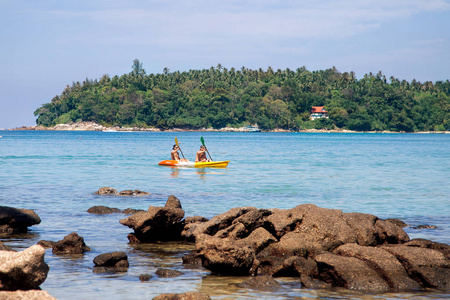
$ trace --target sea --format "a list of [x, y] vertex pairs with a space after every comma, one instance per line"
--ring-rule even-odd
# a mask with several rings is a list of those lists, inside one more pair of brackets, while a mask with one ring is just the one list
[[[31, 246], [42, 240], [59, 241], [72, 232], [77, 232], [92, 250], [81, 255], [53, 255], [51, 249], [46, 249], [45, 260], [50, 267], [47, 279], [40, 287], [59, 299], [150, 299], [162, 293], [202, 292], [214, 299], [435, 299], [450, 297], [449, 293], [419, 291], [415, 292], [370, 294], [342, 289], [320, 290], [302, 288], [298, 278], [275, 278], [283, 285], [280, 290], [273, 292], [246, 289], [239, 286], [247, 277], [216, 276], [201, 267], [194, 268], [183, 266], [181, 257], [195, 248], [192, 244], [179, 242], [130, 245], [126, 235], [133, 231], [118, 222], [128, 216], [123, 214], [96, 215], [87, 213], [89, 207], [101, 205], [121, 209], [131, 208], [147, 210], [149, 206], [163, 206], [170, 195], [175, 195], [180, 201], [187, 216], [203, 216], [209, 218], [235, 207], [250, 206], [261, 208], [292, 208], [300, 204], [312, 203], [320, 207], [372, 214], [380, 218], [399, 218], [409, 225], [405, 230], [411, 238], [423, 238], [450, 245], [450, 134], [314, 133], [165, 132], [95, 132], [73, 131], [0, 131], [0, 205], [34, 210], [43, 222], [31, 227], [27, 233], [0, 237], [3, 243], [19, 251]], [[201, 144], [202, 136], [213, 160], [231, 160], [227, 168], [176, 168], [158, 165], [159, 161], [168, 159], [176, 137], [179, 141], [183, 156], [192, 161]], [[122, 250], [127, 253], [130, 266], [127, 272], [115, 273], [96, 273], [93, 260], [99, 254]], [[139, 190], [149, 192], [148, 196], [137, 197], [115, 196], [100, 196], [94, 194], [100, 187], [111, 187], [117, 190]], [[158, 268], [168, 268], [181, 271], [182, 275], [175, 278], [161, 278], [154, 274]], [[153, 276], [149, 281], [141, 282], [139, 277], [142, 273]], [[436, 228], [414, 229], [420, 225], [429, 225]]]

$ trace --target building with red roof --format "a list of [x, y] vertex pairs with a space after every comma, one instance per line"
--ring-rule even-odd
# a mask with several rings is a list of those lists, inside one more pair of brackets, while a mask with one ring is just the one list
[[312, 120], [320, 118], [328, 118], [327, 113], [327, 112], [324, 108], [324, 106], [313, 106], [311, 110], [311, 112], [310, 119]]

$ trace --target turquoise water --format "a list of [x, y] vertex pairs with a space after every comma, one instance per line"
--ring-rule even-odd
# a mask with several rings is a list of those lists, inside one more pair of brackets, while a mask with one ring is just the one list
[[[29, 234], [0, 239], [16, 249], [26, 248], [41, 240], [59, 240], [75, 230], [94, 251], [78, 257], [56, 256], [47, 250], [45, 259], [51, 268], [47, 279], [41, 287], [60, 299], [130, 299], [149, 298], [164, 292], [206, 291], [216, 298], [281, 298], [309, 297], [313, 298], [346, 296], [346, 292], [300, 290], [298, 282], [283, 278], [286, 289], [278, 294], [257, 293], [233, 288], [236, 278], [216, 279], [203, 269], [183, 269], [180, 257], [191, 248], [187, 245], [128, 246], [126, 236], [131, 230], [119, 224], [122, 214], [100, 216], [88, 214], [86, 210], [95, 205], [104, 205], [108, 207], [146, 209], [151, 205], [163, 206], [171, 193], [180, 199], [187, 216], [199, 215], [210, 217], [237, 206], [254, 206], [260, 208], [290, 208], [303, 203], [313, 203], [322, 207], [374, 214], [381, 218], [399, 218], [412, 226], [427, 224], [437, 226], [437, 229], [405, 229], [411, 238], [425, 238], [450, 245], [450, 134], [357, 134], [315, 133], [228, 133], [206, 132], [62, 132], [0, 131], [0, 205], [34, 209], [41, 218], [43, 223], [32, 227]], [[202, 135], [214, 160], [232, 160], [226, 169], [169, 168], [156, 165], [160, 160], [168, 159], [176, 136], [180, 142], [184, 155], [193, 161]], [[131, 267], [128, 272], [117, 274], [93, 274], [93, 259], [96, 255], [112, 251], [124, 251], [128, 253]], [[138, 189], [152, 193], [144, 197], [103, 197], [92, 194], [105, 185], [119, 190]], [[160, 279], [156, 276], [149, 282], [141, 283], [137, 277], [143, 273], [154, 274], [155, 269], [163, 266], [179, 269], [186, 273], [177, 279]], [[392, 298], [411, 297], [403, 294], [389, 294]], [[436, 295], [424, 294], [425, 299]]]

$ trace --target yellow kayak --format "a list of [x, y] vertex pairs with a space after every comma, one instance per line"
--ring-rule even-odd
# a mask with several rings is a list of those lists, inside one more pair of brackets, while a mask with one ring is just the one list
[[160, 162], [157, 164], [165, 166], [187, 167], [194, 167], [198, 168], [211, 167], [223, 168], [227, 166], [230, 161], [221, 161], [201, 162], [183, 162], [175, 160], [164, 160]]

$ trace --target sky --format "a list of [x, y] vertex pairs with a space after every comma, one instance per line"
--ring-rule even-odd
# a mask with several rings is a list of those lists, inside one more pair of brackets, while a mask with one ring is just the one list
[[226, 0], [154, 0], [142, 1], [82, 0], [72, 1], [50, 0], [33, 1], [17, 0], [0, 0], [0, 129], [36, 125], [34, 111], [74, 82], [99, 78], [105, 74], [112, 76], [130, 73], [134, 58], [139, 59], [147, 73], [162, 73], [165, 67], [171, 72], [215, 67], [219, 64], [226, 68], [273, 69], [295, 69], [304, 66], [311, 71], [328, 69], [334, 66], [341, 72], [354, 71], [358, 79], [366, 74], [382, 72], [388, 78], [392, 76], [401, 80], [436, 81], [450, 80], [450, 0]]

